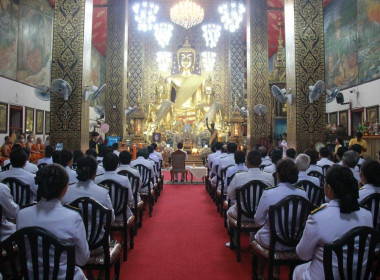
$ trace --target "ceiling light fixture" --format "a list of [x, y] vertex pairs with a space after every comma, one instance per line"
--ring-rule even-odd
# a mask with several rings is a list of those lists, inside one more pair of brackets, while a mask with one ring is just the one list
[[151, 30], [153, 29], [153, 25], [156, 21], [156, 16], [158, 12], [159, 8], [159, 6], [153, 2], [148, 2], [144, 1], [144, 2], [137, 3], [133, 6], [133, 10], [135, 14], [135, 19], [138, 24], [138, 30], [146, 32], [146, 31]]
[[190, 0], [185, 0], [180, 2], [173, 6], [170, 10], [170, 18], [174, 23], [179, 25], [186, 29], [188, 29], [194, 26], [199, 24], [203, 21], [204, 17], [204, 12], [203, 8], [196, 3]]
[[243, 19], [243, 15], [245, 12], [245, 7], [243, 3], [234, 1], [230, 1], [232, 2], [226, 2], [219, 6], [219, 12], [221, 15], [221, 20], [224, 25], [225, 29], [231, 32], [235, 32], [239, 27], [239, 26]]
[[216, 47], [220, 37], [221, 31], [221, 26], [216, 24], [206, 24], [202, 26], [203, 34], [203, 36], [206, 42], [206, 46], [212, 48]]
[[159, 45], [163, 48], [169, 45], [170, 40], [172, 36], [173, 30], [173, 25], [169, 23], [158, 23], [154, 25], [154, 29], [155, 37], [158, 42]]
[[172, 60], [172, 56], [170, 52], [164, 51], [160, 51], [162, 52], [157, 52], [157, 61], [159, 69], [159, 70], [164, 72], [168, 70], [171, 64]]
[[205, 70], [205, 71], [209, 72], [213, 71], [216, 59], [216, 53], [214, 52], [202, 52], [201, 54], [203, 66]]

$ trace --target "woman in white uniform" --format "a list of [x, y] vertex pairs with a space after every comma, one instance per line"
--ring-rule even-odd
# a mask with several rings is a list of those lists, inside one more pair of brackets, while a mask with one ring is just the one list
[[[43, 169], [37, 172], [36, 177], [36, 182], [38, 185], [38, 194], [41, 198], [37, 204], [23, 209], [18, 214], [16, 226], [18, 230], [25, 227], [30, 227], [34, 226], [41, 227], [49, 231], [62, 241], [75, 244], [75, 261], [77, 266], [83, 266], [87, 261], [89, 257], [89, 250], [84, 225], [80, 214], [75, 210], [62, 206], [61, 199], [66, 193], [68, 185], [68, 177], [64, 168], [56, 164], [52, 164], [47, 166]], [[65, 279], [65, 269], [67, 264], [64, 255], [61, 259], [59, 275], [58, 279]], [[86, 279], [81, 269], [76, 266], [75, 271], [74, 279]], [[41, 269], [39, 278], [42, 279], [42, 269]], [[53, 255], [51, 255], [51, 261], [53, 261]], [[53, 264], [49, 267], [53, 269]]]
[[[324, 279], [323, 257], [324, 245], [332, 242], [340, 237], [345, 233], [353, 228], [360, 226], [373, 227], [372, 215], [369, 211], [363, 208], [359, 207], [358, 198], [359, 197], [357, 183], [352, 173], [349, 168], [339, 165], [335, 165], [329, 169], [326, 178], [326, 183], [324, 187], [325, 195], [329, 199], [329, 203], [325, 204], [318, 208], [312, 211], [308, 218], [302, 237], [296, 248], [297, 253], [300, 259], [305, 260], [311, 260], [310, 262], [297, 266], [293, 275], [293, 279], [318, 280]], [[333, 274], [339, 276], [337, 268], [337, 259], [333, 254]], [[366, 259], [364, 259], [362, 264], [366, 265]], [[334, 277], [336, 280], [340, 277]]]
[[366, 197], [375, 193], [380, 193], [380, 163], [374, 160], [366, 160], [363, 164], [361, 168], [360, 173], [361, 182], [363, 183], [363, 187], [359, 189], [359, 202], [363, 201]]

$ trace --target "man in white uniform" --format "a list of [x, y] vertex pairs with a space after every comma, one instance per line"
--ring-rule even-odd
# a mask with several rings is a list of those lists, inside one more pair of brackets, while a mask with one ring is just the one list
[[264, 146], [260, 146], [258, 149], [260, 152], [262, 156], [262, 161], [261, 165], [263, 166], [267, 166], [271, 164], [272, 163], [270, 157], [268, 155], [268, 148]]
[[[151, 170], [151, 179], [154, 179], [154, 170], [152, 162], [148, 160], [147, 159], [149, 155], [147, 149], [143, 148], [144, 149], [140, 149], [137, 153], [137, 158], [131, 162], [130, 166], [133, 168], [134, 167], [139, 164], [143, 165], [149, 169]], [[140, 192], [144, 192], [148, 191], [148, 187], [144, 187], [140, 189]], [[151, 188], [153, 188], [153, 184], [151, 182]], [[144, 184], [147, 182], [141, 182]]]
[[73, 156], [71, 151], [64, 149], [60, 152], [59, 157], [59, 162], [65, 169], [69, 177], [69, 183], [75, 183], [78, 181], [76, 177], [77, 177], [77, 173], [73, 170], [71, 168], [73, 161]]
[[307, 175], [306, 171], [310, 166], [310, 158], [308, 155], [304, 154], [299, 154], [296, 159], [295, 162], [297, 168], [299, 172], [298, 175], [298, 182], [303, 181], [309, 181], [313, 183], [314, 185], [319, 186], [320, 186], [320, 182], [319, 178]]
[[37, 163], [37, 167], [40, 164], [44, 163], [48, 164], [52, 164], [53, 162], [52, 157], [54, 150], [55, 149], [51, 146], [49, 145], [45, 147], [45, 153], [44, 158], [39, 159]]
[[355, 179], [359, 182], [361, 182], [360, 174], [359, 173], [358, 169], [356, 169], [360, 156], [358, 153], [352, 150], [348, 150], [350, 151], [345, 152], [342, 159], [342, 165], [347, 167], [351, 170], [353, 174]]
[[320, 158], [320, 159], [317, 163], [317, 165], [322, 167], [326, 165], [332, 166], [334, 163], [328, 159], [328, 158], [330, 154], [329, 150], [325, 147], [321, 147], [319, 152]]
[[271, 152], [270, 156], [272, 163], [264, 168], [263, 171], [269, 173], [273, 174], [277, 170], [276, 165], [279, 160], [281, 160], [282, 156], [282, 155], [281, 151], [277, 149], [273, 149]]
[[10, 190], [8, 186], [4, 184], [0, 183], [0, 203], [2, 210], [1, 224], [0, 231], [0, 241], [2, 241], [9, 237], [11, 234], [15, 232], [16, 228], [15, 224], [7, 220], [8, 219], [16, 219], [19, 211], [19, 207], [14, 201], [10, 192]]

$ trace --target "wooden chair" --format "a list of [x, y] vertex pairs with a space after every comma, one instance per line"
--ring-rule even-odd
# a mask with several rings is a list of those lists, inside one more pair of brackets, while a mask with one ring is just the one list
[[[115, 217], [122, 216], [122, 221], [114, 221], [111, 225], [110, 231], [119, 231], [121, 234], [121, 241], [123, 248], [123, 260], [126, 261], [127, 259], [128, 237], [128, 229], [130, 229], [130, 248], [133, 249], [134, 245], [134, 232], [135, 216], [133, 215], [129, 218], [127, 218], [128, 196], [128, 189], [124, 187], [117, 182], [112, 180], [107, 180], [100, 182], [100, 184], [108, 187], [111, 200], [113, 206]], [[124, 179], [128, 180], [127, 178]]]
[[[216, 164], [215, 167], [216, 173], [215, 177], [216, 175], [216, 186], [213, 185], [211, 184], [210, 189], [211, 189], [211, 196], [214, 202], [216, 203], [216, 195], [217, 195], [216, 193], [217, 187], [215, 187], [219, 184], [220, 178], [217, 174], [218, 174], [219, 164]], [[211, 180], [210, 182], [211, 183]]]
[[151, 177], [151, 170], [145, 166], [141, 164], [139, 164], [134, 167], [139, 171], [141, 182], [142, 180], [142, 184], [141, 188], [148, 188], [148, 191], [142, 192], [140, 192], [140, 194], [141, 198], [146, 200], [148, 202], [149, 206], [149, 217], [153, 216], [152, 215], [153, 208], [154, 204], [154, 196], [155, 190], [151, 188], [151, 183], [153, 186], [153, 181]]
[[[60, 265], [64, 265], [65, 279], [69, 280], [74, 278], [75, 266], [75, 244], [67, 243], [61, 241], [52, 233], [40, 227], [28, 227], [18, 230], [0, 244], [0, 249], [4, 252], [0, 256], [0, 269], [3, 276], [12, 274], [11, 279], [62, 279], [62, 275], [59, 275], [59, 272], [63, 273]], [[6, 253], [6, 262], [10, 264], [10, 270], [5, 266], [4, 253]], [[27, 264], [28, 260], [31, 264], [28, 269]], [[62, 259], [63, 255], [66, 259]]]
[[321, 187], [314, 184], [310, 181], [306, 180], [304, 180], [297, 182], [295, 185], [303, 188], [307, 193], [309, 200], [309, 202], [313, 204], [316, 207], [320, 206], [323, 202], [324, 198], [324, 188]]
[[318, 178], [320, 181], [320, 185], [323, 189], [324, 185], [325, 179], [323, 174], [315, 170], [310, 171], [307, 175], [310, 176], [312, 176]]
[[218, 213], [220, 210], [220, 216], [223, 217], [225, 212], [228, 211], [223, 208], [223, 204], [226, 198], [226, 191], [227, 187], [225, 183], [226, 179], [226, 175], [228, 168], [229, 168], [236, 165], [232, 164], [221, 170], [221, 175], [220, 182], [221, 186], [220, 190], [217, 190], [217, 203]]
[[136, 220], [135, 224], [135, 228], [134, 233], [136, 237], [137, 234], [137, 229], [142, 226], [143, 213], [143, 205], [144, 203], [142, 199], [139, 203], [138, 200], [138, 191], [139, 187], [140, 177], [135, 176], [134, 174], [126, 170], [123, 170], [118, 172], [119, 175], [127, 176], [130, 182], [134, 199], [134, 206], [132, 209], [133, 212]]
[[6, 171], [10, 169], [11, 163], [9, 163], [4, 166], [2, 166], [2, 171]]
[[[232, 247], [236, 247], [237, 261], [240, 262], [240, 236], [241, 232], [252, 232], [256, 230], [253, 220], [260, 199], [264, 191], [268, 186], [262, 182], [257, 180], [253, 180], [236, 189], [236, 199], [237, 215], [237, 219], [229, 215], [228, 215], [227, 219], [231, 229], [230, 234], [230, 243]], [[251, 221], [242, 221], [242, 216], [246, 217], [251, 219]], [[234, 244], [234, 238], [236, 238], [236, 244]]]
[[328, 169], [332, 166], [328, 165], [324, 165], [321, 167], [323, 172], [323, 176], [326, 177], [326, 176]]
[[[109, 241], [112, 210], [104, 207], [99, 203], [93, 199], [88, 197], [81, 197], [69, 204], [80, 209], [86, 232], [86, 236], [90, 251], [93, 251], [90, 256], [89, 260], [83, 268], [84, 269], [89, 271], [94, 270], [105, 270], [105, 279], [109, 280], [111, 267], [114, 266], [114, 279], [119, 279], [120, 269], [120, 257], [123, 246], [115, 240]], [[100, 235], [103, 231], [103, 236]]]
[[[224, 221], [224, 227], [227, 227], [227, 211], [231, 205], [231, 201], [224, 200], [223, 205], [223, 211], [225, 212]], [[236, 173], [234, 173], [234, 174], [227, 178], [227, 184], [226, 188], [228, 188], [229, 185], [234, 177]]]
[[9, 188], [14, 201], [17, 204], [21, 207], [25, 206], [30, 204], [30, 185], [26, 184], [20, 180], [15, 178], [8, 177], [2, 181], [3, 183], [8, 185]]
[[[333, 280], [334, 279], [376, 279], [377, 273], [379, 270], [380, 256], [375, 254], [376, 246], [380, 241], [380, 233], [373, 228], [364, 226], [354, 228], [347, 232], [341, 237], [329, 244], [324, 244], [323, 260], [325, 279]], [[376, 271], [372, 276], [370, 274], [374, 258], [377, 260]], [[337, 260], [338, 270], [334, 274], [333, 261], [333, 253]], [[366, 266], [362, 266], [364, 262]]]
[[179, 150], [177, 150], [171, 154], [172, 162], [172, 167], [170, 171], [171, 177], [171, 181], [174, 182], [174, 174], [175, 174], [181, 173], [181, 177], [182, 181], [185, 177], [187, 182], [187, 171], [185, 165], [186, 157], [186, 153]]
[[380, 202], [380, 193], [374, 193], [365, 198], [360, 204], [365, 207], [369, 210], [371, 211], [373, 218], [373, 225], [376, 230], [380, 231], [380, 218], [379, 214]]
[[[305, 262], [298, 258], [295, 249], [301, 238], [309, 213], [312, 208], [312, 204], [304, 198], [299, 196], [288, 196], [276, 204], [269, 207], [270, 245], [269, 249], [262, 247], [255, 239], [251, 244], [253, 251], [252, 269], [253, 273], [253, 279], [264, 278], [258, 271], [258, 259], [268, 260], [268, 277], [265, 279], [273, 279], [273, 269], [274, 265], [287, 265], [291, 267], [289, 276], [291, 276], [295, 266]], [[282, 251], [276, 251], [275, 247], [277, 243], [289, 247], [294, 248], [294, 250]]]
[[274, 185], [277, 186], [277, 171], [272, 174], [272, 175], [274, 179]]
[[49, 164], [46, 163], [40, 163], [42, 164], [38, 164], [37, 166], [40, 171], [42, 169]]

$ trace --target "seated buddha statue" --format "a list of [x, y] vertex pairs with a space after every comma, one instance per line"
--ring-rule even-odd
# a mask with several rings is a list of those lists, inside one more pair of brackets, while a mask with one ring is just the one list
[[189, 43], [187, 37], [185, 44], [178, 50], [177, 55], [178, 64], [180, 73], [171, 76], [166, 78], [167, 90], [168, 91], [167, 96], [168, 100], [174, 103], [173, 110], [175, 117], [191, 124], [197, 120], [197, 112], [199, 107], [203, 104], [207, 103], [206, 97], [204, 93], [205, 87], [205, 79], [199, 75], [193, 73], [196, 61], [196, 51]]

